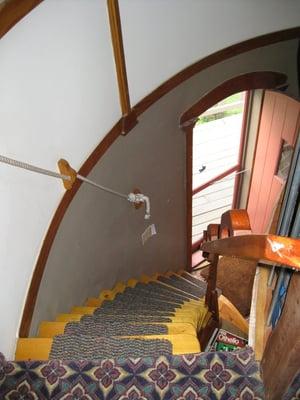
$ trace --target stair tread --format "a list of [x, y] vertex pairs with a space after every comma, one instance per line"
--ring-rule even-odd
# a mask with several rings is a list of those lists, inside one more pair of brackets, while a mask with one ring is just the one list
[[205, 296], [206, 284], [203, 288], [199, 286], [193, 285], [195, 284], [190, 283], [186, 280], [180, 278], [180, 277], [173, 276], [171, 277], [159, 277], [158, 279], [159, 281], [167, 284], [174, 287], [197, 298]]
[[53, 340], [52, 338], [20, 338], [17, 342], [17, 346], [15, 356], [15, 361], [32, 360], [48, 360]]
[[83, 314], [69, 314], [65, 313], [67, 314], [58, 314], [56, 318], [56, 321], [59, 322], [78, 321], [83, 317]]
[[126, 339], [122, 339], [115, 337], [92, 337], [81, 335], [77, 336], [73, 335], [63, 335], [54, 337], [49, 359], [69, 359], [75, 360], [96, 359], [110, 357], [140, 357], [148, 355], [154, 355], [158, 354], [167, 355], [171, 355], [172, 353], [171, 343], [166, 340], [156, 340]]
[[100, 336], [94, 337], [83, 335], [62, 335], [54, 337], [50, 355], [50, 358], [69, 359], [76, 360], [95, 359], [109, 357], [135, 357], [156, 356], [178, 354], [196, 353], [200, 351], [200, 346], [196, 337], [192, 335], [183, 334], [181, 335], [163, 335], [159, 336], [155, 335], [132, 338], [124, 337], [106, 337]]
[[69, 322], [44, 321], [40, 324], [38, 337], [43, 338], [50, 338], [60, 334], [82, 334], [94, 336], [112, 336], [118, 334], [118, 335], [157, 334], [195, 334], [195, 327], [190, 323], [182, 323], [178, 322], [168, 323], [149, 323], [145, 324], [139, 323], [140, 324], [112, 322], [100, 323]]
[[39, 326], [38, 337], [43, 338], [47, 338], [52, 337], [56, 335], [64, 333], [67, 322], [49, 321], [42, 321]]
[[[204, 302], [206, 283], [181, 270], [176, 272], [168, 271], [163, 274], [156, 274], [152, 276], [143, 276], [140, 280], [131, 279], [126, 283], [120, 282], [115, 285], [112, 290], [103, 290], [97, 298], [89, 298], [84, 306], [76, 306], [72, 308], [69, 314], [59, 314], [54, 322], [44, 321], [40, 324], [38, 342], [32, 338], [18, 342], [18, 356], [27, 357], [32, 359], [39, 355], [45, 359], [51, 354], [51, 358], [62, 357], [83, 357], [85, 351], [87, 359], [92, 356], [101, 358], [125, 355], [178, 354], [198, 352], [200, 348], [197, 333], [201, 326], [208, 318], [209, 314]], [[24, 351], [20, 353], [20, 347], [24, 346]]]

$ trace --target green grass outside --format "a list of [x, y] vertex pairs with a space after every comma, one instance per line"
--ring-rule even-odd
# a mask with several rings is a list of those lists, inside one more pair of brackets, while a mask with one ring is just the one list
[[[206, 116], [200, 116], [197, 120], [196, 125], [201, 124], [217, 120], [226, 117], [233, 115], [240, 114], [244, 108], [241, 106], [234, 108], [231, 110], [218, 113]], [[219, 105], [230, 104], [242, 100], [242, 92], [240, 92], [228, 97], [217, 104]]]
[[214, 114], [207, 116], [199, 117], [196, 123], [197, 124], [201, 124], [213, 121], [227, 117], [233, 115], [239, 114], [242, 112], [242, 108], [240, 107], [238, 107], [238, 108], [227, 111], [220, 113]]
[[220, 106], [222, 104], [229, 104], [242, 100], [242, 98], [243, 92], [239, 92], [241, 93], [237, 93], [226, 98], [220, 102], [219, 101]]

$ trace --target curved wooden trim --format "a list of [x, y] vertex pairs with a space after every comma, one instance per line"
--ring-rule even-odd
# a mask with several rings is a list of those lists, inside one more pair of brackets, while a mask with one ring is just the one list
[[243, 53], [257, 48], [300, 37], [300, 27], [296, 27], [267, 34], [260, 36], [241, 42], [218, 51], [204, 58], [181, 71], [166, 81], [151, 93], [140, 101], [134, 106], [137, 116], [141, 114], [154, 103], [177, 86], [201, 71], [220, 62], [228, 59]]
[[281, 73], [269, 71], [258, 71], [249, 73], [242, 74], [226, 81], [205, 95], [182, 115], [180, 121], [181, 125], [186, 126], [194, 123], [196, 118], [208, 109], [220, 101], [229, 96], [236, 93], [248, 90], [263, 89], [272, 89], [284, 84], [287, 80], [287, 76]]
[[[133, 109], [138, 117], [164, 95], [186, 80], [208, 67], [234, 56], [253, 49], [278, 42], [295, 38], [300, 36], [300, 28], [294, 28], [261, 36], [224, 49], [205, 58], [180, 72], [164, 83], [138, 103]], [[73, 198], [77, 192], [81, 184], [80, 182], [76, 182], [71, 190], [65, 193], [53, 217], [44, 240], [35, 268], [27, 296], [20, 326], [19, 333], [19, 337], [27, 337], [29, 333], [31, 322], [39, 288], [49, 254], [55, 237], [61, 222]], [[79, 171], [80, 175], [86, 176], [96, 164], [107, 150], [122, 132], [123, 118], [117, 122], [117, 123], [91, 154]]]
[[0, 39], [15, 25], [34, 8], [44, 0], [9, 0], [1, 7], [0, 12]]

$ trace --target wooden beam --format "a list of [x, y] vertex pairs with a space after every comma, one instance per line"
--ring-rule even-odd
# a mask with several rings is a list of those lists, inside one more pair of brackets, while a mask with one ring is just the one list
[[2, 4], [0, 10], [0, 39], [18, 22], [34, 8], [44, 0], [10, 0]]
[[112, 42], [114, 54], [118, 84], [121, 109], [123, 117], [123, 134], [127, 133], [136, 125], [137, 121], [135, 112], [131, 109], [129, 93], [127, 76], [125, 60], [120, 16], [118, 0], [107, 0], [109, 18]]
[[202, 244], [201, 249], [206, 252], [213, 254], [232, 256], [240, 258], [244, 258], [252, 260], [260, 260], [278, 264], [287, 265], [295, 269], [300, 271], [300, 239], [297, 239], [272, 235], [245, 235], [243, 236], [239, 236], [207, 242]]

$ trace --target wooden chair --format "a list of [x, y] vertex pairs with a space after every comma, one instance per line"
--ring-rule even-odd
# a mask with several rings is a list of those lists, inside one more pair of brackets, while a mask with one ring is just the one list
[[300, 240], [292, 238], [284, 237], [273, 235], [257, 235], [251, 234], [251, 230], [249, 218], [246, 210], [230, 210], [222, 215], [221, 220], [221, 224], [210, 224], [205, 232], [205, 239], [201, 247], [203, 254], [211, 263], [208, 281], [208, 285], [206, 297], [206, 304], [216, 320], [218, 319], [218, 312], [216, 298], [216, 281], [219, 256], [228, 256], [241, 258], [258, 261], [267, 264], [271, 264], [286, 265], [295, 270], [300, 270]]

